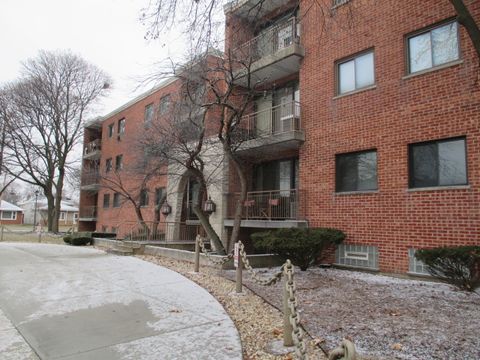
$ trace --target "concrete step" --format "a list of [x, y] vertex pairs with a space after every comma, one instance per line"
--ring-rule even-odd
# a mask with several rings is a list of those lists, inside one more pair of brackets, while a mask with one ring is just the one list
[[113, 248], [109, 248], [111, 249], [107, 249], [106, 252], [112, 254], [122, 256], [129, 256], [134, 254], [134, 253], [133, 249], [127, 249]]

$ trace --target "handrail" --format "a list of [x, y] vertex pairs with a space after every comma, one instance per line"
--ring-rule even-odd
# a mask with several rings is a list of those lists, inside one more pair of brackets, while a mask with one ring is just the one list
[[101, 149], [101, 143], [100, 139], [96, 139], [96, 140], [90, 142], [85, 145], [84, 154], [84, 155], [88, 155], [97, 151], [100, 151]]
[[297, 21], [295, 17], [289, 19], [276, 24], [261, 33], [233, 50], [233, 55], [235, 59], [244, 60], [249, 57], [254, 61], [255, 61], [265, 56], [271, 55], [282, 49], [287, 47], [295, 43], [299, 43], [300, 38], [297, 29]]
[[301, 131], [302, 127], [300, 114], [301, 108], [299, 101], [292, 101], [286, 103], [274, 106], [270, 108], [249, 114], [242, 117], [242, 121], [243, 125], [240, 131], [244, 132], [248, 139], [265, 137], [294, 131]]

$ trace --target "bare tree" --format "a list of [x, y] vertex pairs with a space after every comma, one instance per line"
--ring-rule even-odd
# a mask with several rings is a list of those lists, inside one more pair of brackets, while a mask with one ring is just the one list
[[6, 169], [13, 176], [17, 170], [23, 173], [17, 177], [26, 183], [39, 186], [47, 199], [49, 217], [48, 222], [48, 231], [58, 232], [58, 222], [66, 172], [72, 163], [71, 156], [72, 151], [82, 138], [83, 123], [92, 107], [109, 86], [110, 80], [106, 74], [80, 57], [69, 52], [49, 52], [41, 51], [37, 57], [26, 61], [23, 65], [23, 73], [19, 80], [6, 86], [7, 100], [12, 110], [7, 121]]
[[[192, 34], [197, 41], [198, 49], [201, 48], [200, 42], [211, 44], [213, 34], [220, 29], [222, 24], [224, 7], [236, 3], [228, 0], [152, 0], [147, 8], [142, 11], [141, 19], [147, 26], [147, 32], [146, 37], [157, 39], [168, 32], [174, 24], [182, 23], [185, 33]], [[480, 60], [480, 31], [478, 23], [472, 15], [472, 11], [475, 1], [455, 0], [448, 0], [454, 8], [458, 22], [465, 28], [471, 40], [478, 57]], [[331, 18], [335, 12], [331, 0], [325, 1], [315, 1], [304, 5], [303, 16], [307, 16], [313, 6], [318, 8], [325, 18]], [[345, 26], [352, 26], [356, 20], [357, 14], [352, 11], [356, 1], [349, 1], [346, 5], [347, 9], [346, 14], [338, 24]], [[268, 1], [258, 0], [249, 3], [248, 11], [253, 19], [262, 11]], [[319, 36], [329, 36], [328, 31], [323, 24], [319, 24]]]

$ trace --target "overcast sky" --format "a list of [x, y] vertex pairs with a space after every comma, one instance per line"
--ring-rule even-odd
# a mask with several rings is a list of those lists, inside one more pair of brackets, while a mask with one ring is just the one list
[[147, 4], [149, 0], [0, 0], [0, 42], [1, 46], [0, 75], [0, 83], [11, 81], [18, 77], [21, 67], [21, 62], [36, 55], [39, 50], [48, 50], [69, 49], [107, 72], [113, 79], [114, 84], [110, 96], [106, 99], [99, 115], [103, 115], [121, 105], [146, 88], [133, 92], [141, 79], [152, 73], [154, 69], [153, 65], [170, 57], [179, 58], [184, 51], [180, 37], [170, 36], [167, 43], [163, 40], [147, 41], [143, 39], [146, 29], [139, 20], [142, 8]]

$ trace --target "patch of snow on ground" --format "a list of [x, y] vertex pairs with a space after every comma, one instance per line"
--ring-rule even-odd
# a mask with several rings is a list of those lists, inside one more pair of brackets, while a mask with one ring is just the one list
[[[418, 360], [441, 359], [480, 359], [480, 339], [479, 335], [480, 313], [480, 296], [459, 291], [449, 285], [441, 283], [397, 278], [349, 270], [313, 268], [303, 272], [296, 268], [295, 274], [301, 319], [307, 331], [315, 338], [325, 338], [324, 347], [330, 350], [337, 346], [344, 337], [352, 339], [361, 354], [376, 359], [414, 359]], [[282, 309], [282, 282], [274, 286], [264, 287], [253, 283], [249, 278], [248, 274], [244, 274], [244, 283], [277, 307]], [[276, 272], [279, 268], [258, 270], [266, 277]], [[234, 271], [227, 271], [226, 276], [234, 280], [235, 276]]]

